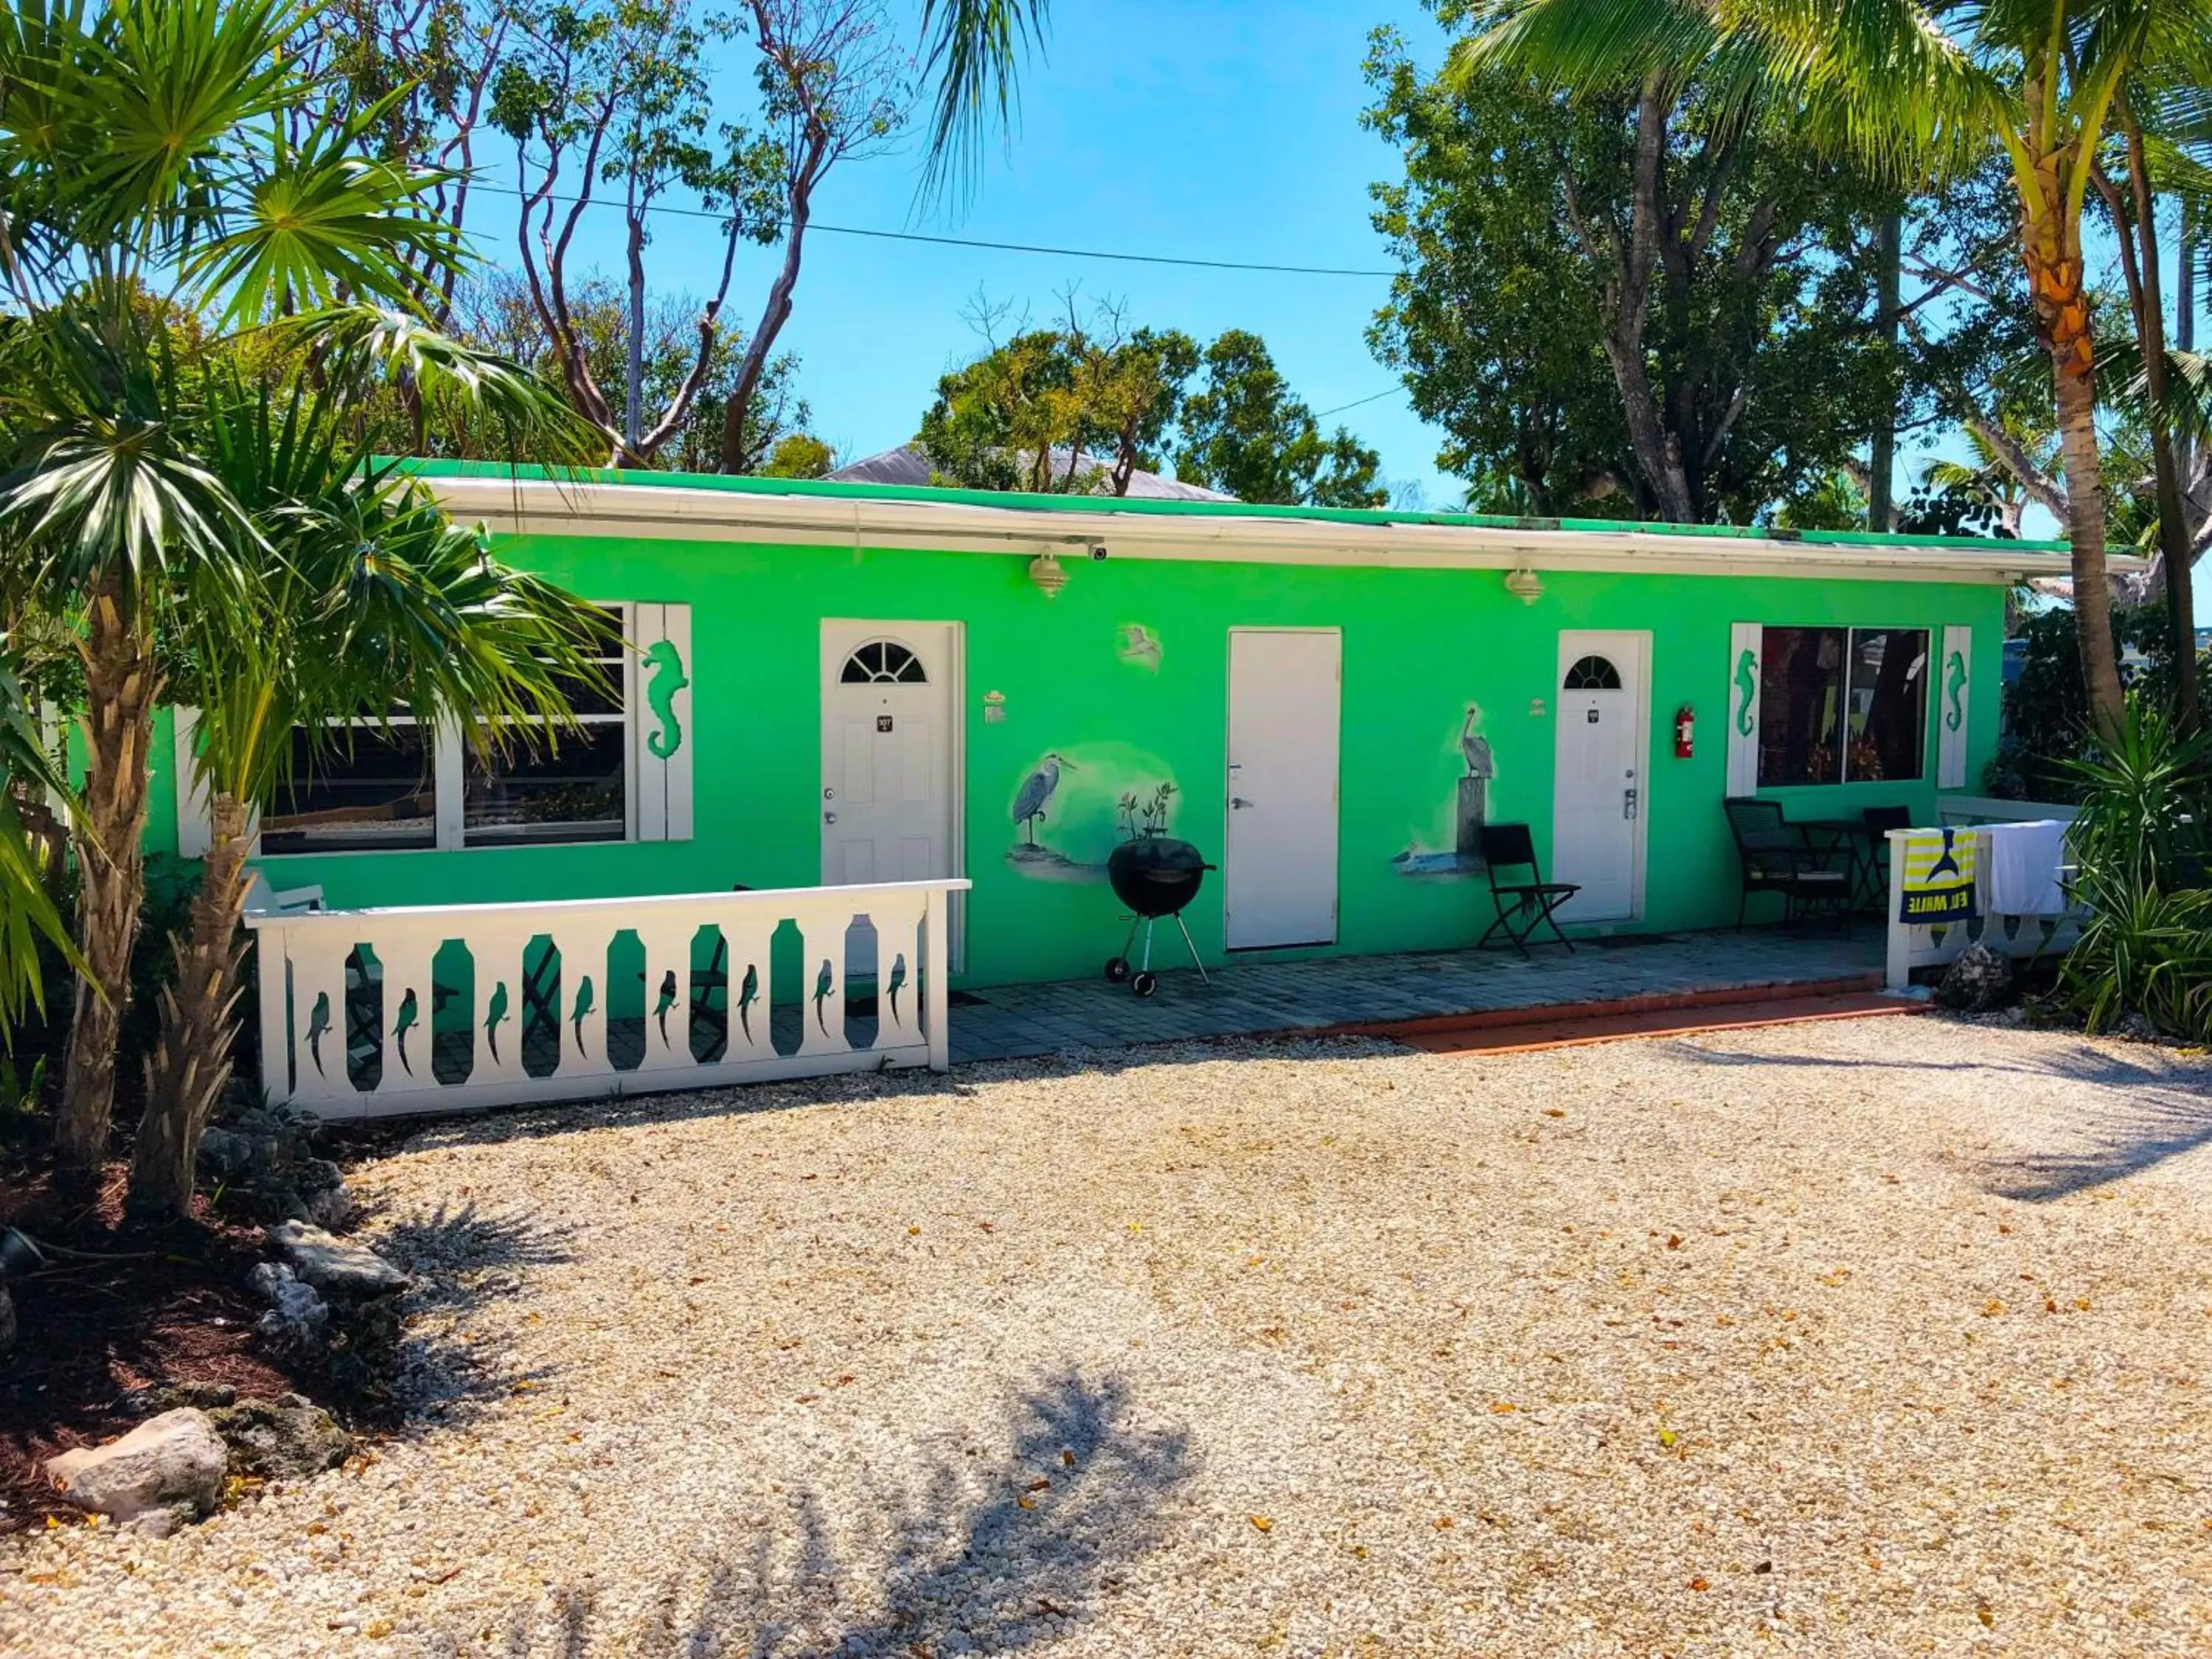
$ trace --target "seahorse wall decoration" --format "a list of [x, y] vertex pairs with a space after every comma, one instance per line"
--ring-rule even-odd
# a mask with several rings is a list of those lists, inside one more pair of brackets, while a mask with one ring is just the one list
[[1758, 689], [1756, 654], [1748, 647], [1740, 653], [1735, 674], [1735, 684], [1741, 696], [1736, 717], [1737, 728], [1742, 736], [1750, 737], [1753, 732], [1752, 712]]
[[651, 676], [646, 689], [647, 700], [660, 728], [647, 735], [647, 746], [654, 757], [665, 761], [675, 754], [683, 743], [683, 730], [674, 709], [674, 696], [690, 684], [674, 644], [665, 638], [655, 641], [645, 653], [643, 661]]
[[1946, 694], [1950, 706], [1945, 717], [1948, 729], [1955, 732], [1960, 729], [1964, 720], [1963, 695], [1968, 678], [1962, 653], [1954, 651], [1949, 655], [1946, 666]]

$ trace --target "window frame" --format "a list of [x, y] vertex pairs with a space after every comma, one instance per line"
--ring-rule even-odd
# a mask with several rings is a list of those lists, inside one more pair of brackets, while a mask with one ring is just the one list
[[[1844, 656], [1838, 669], [1838, 775], [1835, 777], [1771, 781], [1765, 775], [1766, 748], [1763, 735], [1768, 702], [1762, 684], [1759, 732], [1754, 738], [1754, 758], [1759, 769], [1755, 786], [1759, 792], [1803, 789], [1818, 790], [1893, 783], [1900, 787], [1925, 785], [1933, 775], [1937, 762], [1929, 728], [1935, 700], [1930, 695], [1927, 672], [1933, 661], [1940, 629], [1929, 623], [1859, 624], [1831, 623], [1783, 623], [1761, 621], [1759, 653], [1759, 673], [1763, 683], [1769, 658], [1767, 635], [1777, 631], [1844, 634]], [[1863, 636], [1918, 634], [1923, 641], [1918, 742], [1919, 771], [1911, 777], [1869, 779], [1852, 775], [1850, 737], [1852, 675]]]
[[[633, 601], [588, 600], [616, 617], [620, 635], [620, 714], [583, 718], [590, 724], [618, 724], [623, 733], [624, 772], [623, 834], [621, 838], [580, 838], [574, 840], [469, 840], [465, 824], [465, 792], [469, 751], [459, 722], [448, 715], [430, 724], [429, 741], [435, 839], [431, 847], [305, 849], [268, 852], [261, 847], [258, 811], [254, 823], [252, 859], [348, 858], [363, 856], [417, 856], [429, 853], [467, 853], [624, 846], [639, 842], [640, 754], [636, 605]], [[371, 720], [332, 723], [374, 725]], [[409, 723], [422, 724], [410, 715]]]

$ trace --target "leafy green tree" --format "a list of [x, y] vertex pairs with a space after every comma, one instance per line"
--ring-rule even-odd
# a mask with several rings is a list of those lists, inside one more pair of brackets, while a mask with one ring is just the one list
[[836, 455], [830, 446], [809, 433], [799, 432], [787, 434], [775, 443], [765, 464], [760, 470], [763, 476], [796, 478], [820, 478], [835, 467]]
[[1201, 384], [1183, 400], [1175, 458], [1176, 477], [1229, 493], [1247, 501], [1355, 507], [1381, 507], [1389, 501], [1389, 491], [1379, 483], [1380, 457], [1340, 426], [1324, 437], [1309, 404], [1291, 393], [1261, 337], [1247, 331], [1231, 329], [1208, 346], [1200, 362]]
[[2212, 11], [2197, 0], [2051, 0], [2050, 3], [1968, 4], [1967, 0], [1503, 0], [1468, 63], [1534, 72], [1601, 100], [1632, 86], [1644, 100], [1704, 74], [1750, 119], [1786, 118], [1828, 151], [1904, 181], [1957, 174], [2001, 150], [2014, 176], [2021, 246], [2038, 337], [2051, 365], [2085, 684], [2094, 724], [2107, 736], [2120, 731], [2124, 705], [2109, 622], [2104, 485], [2097, 425], [2096, 350], [2081, 213], [2118, 100], [2130, 78], [2212, 63]]
[[[1424, 79], [1388, 32], [1377, 35], [1368, 72], [1379, 96], [1366, 120], [1404, 154], [1404, 181], [1378, 185], [1376, 222], [1405, 266], [1370, 336], [1381, 357], [1405, 374], [1418, 409], [1452, 434], [1441, 461], [1456, 471], [1518, 477], [1541, 513], [1588, 512], [1684, 521], [1752, 522], [1848, 465], [1899, 398], [1897, 364], [1876, 332], [1875, 228], [1899, 208], [1896, 194], [1821, 160], [1778, 121], [1744, 122], [1719, 91], [1698, 77], [1611, 87], [1569, 99], [1516, 69], [1459, 53], [1437, 77]], [[1476, 8], [1446, 4], [1439, 14], [1454, 23]]]
[[[962, 368], [945, 376], [917, 434], [937, 478], [967, 488], [1125, 495], [1134, 471], [1158, 467], [1157, 452], [1180, 407], [1183, 386], [1199, 361], [1196, 344], [1179, 331], [1126, 330], [1118, 309], [1102, 305], [1090, 321], [1080, 316], [1070, 295], [1067, 319], [1057, 329], [1023, 328]], [[980, 302], [972, 319], [988, 340], [1004, 313]]]

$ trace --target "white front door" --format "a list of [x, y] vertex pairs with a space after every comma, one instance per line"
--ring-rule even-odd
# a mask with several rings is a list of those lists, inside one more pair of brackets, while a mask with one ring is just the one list
[[949, 623], [826, 621], [822, 624], [822, 881], [830, 885], [946, 878], [955, 874], [953, 791], [957, 630]]
[[1334, 943], [1337, 933], [1338, 782], [1341, 639], [1336, 629], [1233, 629], [1229, 635], [1228, 827], [1224, 855], [1224, 943], [1231, 950]]
[[1632, 919], [1641, 912], [1649, 716], [1648, 672], [1650, 635], [1642, 632], [1575, 630], [1559, 635], [1553, 838], [1549, 879], [1580, 884], [1582, 890], [1557, 913], [1563, 921], [1589, 921]]

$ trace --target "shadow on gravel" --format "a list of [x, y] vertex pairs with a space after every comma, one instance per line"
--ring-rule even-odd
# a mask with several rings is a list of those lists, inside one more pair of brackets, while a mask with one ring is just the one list
[[[1121, 1587], [1123, 1570], [1162, 1541], [1164, 1505], [1194, 1471], [1194, 1459], [1183, 1433], [1128, 1428], [1127, 1393], [1116, 1380], [1092, 1383], [1070, 1372], [1043, 1382], [1019, 1397], [1006, 1443], [994, 1453], [981, 1431], [955, 1437], [969, 1443], [936, 1455], [910, 1485], [870, 1496], [875, 1510], [833, 1524], [818, 1492], [794, 1492], [787, 1516], [747, 1516], [753, 1534], [736, 1548], [708, 1552], [670, 1573], [641, 1624], [604, 1618], [597, 1587], [570, 1583], [510, 1616], [501, 1652], [580, 1659], [600, 1653], [651, 1651], [687, 1656], [763, 1655], [786, 1659], [1018, 1652], [1035, 1643], [1072, 1633]], [[838, 1541], [859, 1532], [872, 1535], [862, 1553]]]
[[2027, 1201], [2048, 1201], [2144, 1171], [2212, 1142], [2212, 1065], [2203, 1057], [2135, 1044], [2124, 1054], [2081, 1043], [2053, 1054], [2005, 1063], [1875, 1059], [1717, 1049], [1698, 1043], [1668, 1044], [1670, 1057], [1717, 1066], [1772, 1066], [1868, 1071], [1982, 1073], [1998, 1088], [2006, 1075], [2075, 1083], [2105, 1092], [2080, 1104], [2072, 1124], [2057, 1131], [2069, 1144], [2068, 1150], [2027, 1153], [1990, 1162], [1983, 1168], [1983, 1185], [1992, 1195]]
[[377, 1250], [416, 1280], [402, 1304], [407, 1322], [391, 1389], [398, 1420], [448, 1427], [485, 1401], [548, 1380], [541, 1374], [517, 1370], [508, 1361], [508, 1346], [498, 1331], [465, 1328], [467, 1315], [520, 1291], [520, 1270], [568, 1262], [572, 1227], [544, 1223], [534, 1211], [518, 1209], [486, 1212], [471, 1201], [394, 1218], [371, 1213], [366, 1229]]

